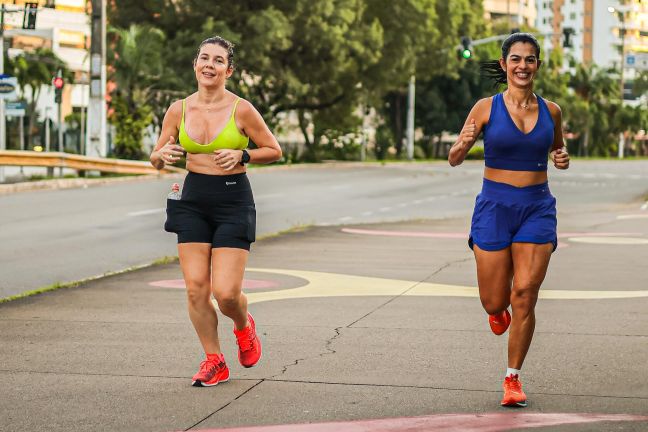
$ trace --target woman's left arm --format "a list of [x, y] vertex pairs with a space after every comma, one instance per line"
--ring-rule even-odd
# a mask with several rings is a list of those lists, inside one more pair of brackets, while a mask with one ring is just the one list
[[550, 154], [550, 157], [556, 168], [564, 170], [569, 168], [570, 158], [564, 143], [562, 124], [562, 113], [560, 107], [553, 102], [547, 101], [547, 105], [554, 122], [554, 140]]
[[[241, 99], [236, 112], [236, 123], [243, 133], [247, 136], [256, 144], [257, 148], [252, 150], [247, 150], [250, 157], [249, 163], [261, 164], [274, 162], [282, 158], [282, 151], [278, 142], [266, 124], [259, 112], [255, 109], [251, 103], [243, 99]], [[226, 149], [216, 151], [215, 161], [225, 170], [230, 170], [237, 166], [242, 160], [243, 150], [232, 150]]]

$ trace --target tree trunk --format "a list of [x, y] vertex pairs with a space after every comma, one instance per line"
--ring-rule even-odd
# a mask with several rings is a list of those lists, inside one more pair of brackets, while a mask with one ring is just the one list
[[583, 142], [583, 156], [588, 157], [589, 155], [589, 148], [588, 150], [589, 142], [589, 128], [587, 128], [584, 133]]
[[441, 131], [437, 136], [434, 158], [441, 158], [441, 149], [443, 148], [443, 144], [442, 140], [443, 138], [443, 134]]
[[403, 144], [403, 136], [402, 113], [402, 96], [399, 91], [395, 96], [395, 102], [394, 113], [395, 117], [394, 121], [395, 131], [395, 143], [397, 157], [401, 155]]
[[316, 146], [318, 143], [318, 139], [316, 142], [315, 137], [312, 141], [307, 129], [309, 124], [309, 123], [305, 116], [304, 110], [297, 110], [299, 127], [304, 137], [305, 143], [305, 159], [312, 161], [315, 161], [317, 157], [316, 154]]

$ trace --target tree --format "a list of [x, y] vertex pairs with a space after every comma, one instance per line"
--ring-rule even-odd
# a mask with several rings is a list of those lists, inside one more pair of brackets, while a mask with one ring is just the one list
[[17, 78], [21, 96], [27, 103], [27, 108], [26, 113], [29, 119], [27, 135], [27, 147], [33, 146], [33, 137], [37, 134], [36, 121], [37, 114], [36, 107], [39, 96], [44, 86], [48, 86], [52, 84], [52, 80], [56, 73], [60, 70], [65, 81], [69, 83], [73, 81], [74, 75], [67, 67], [64, 61], [57, 56], [54, 52], [46, 48], [38, 48], [32, 52], [25, 52], [11, 59], [5, 58], [7, 71]]
[[114, 153], [117, 157], [132, 159], [141, 159], [143, 155], [141, 144], [143, 130], [150, 125], [153, 119], [151, 105], [156, 95], [155, 89], [160, 77], [164, 72], [161, 54], [165, 38], [161, 31], [147, 26], [132, 25], [127, 29], [112, 28], [110, 33], [114, 38], [110, 53], [111, 61], [111, 70], [110, 79], [117, 84], [111, 96], [111, 109], [109, 119], [116, 129]]
[[[384, 34], [405, 36], [395, 36], [401, 38], [393, 51], [384, 56], [383, 67], [390, 68], [389, 60], [400, 55], [410, 63], [401, 64], [400, 80], [393, 80], [394, 87], [388, 91], [385, 97], [382, 112], [392, 132], [397, 155], [401, 154], [403, 141], [407, 99], [406, 84], [410, 74], [416, 73], [417, 83], [417, 110], [416, 125], [424, 128], [425, 133], [432, 136], [455, 127], [450, 125], [445, 117], [449, 104], [460, 110], [461, 114], [452, 111], [453, 123], [461, 115], [465, 115], [465, 108], [472, 96], [468, 90], [472, 84], [458, 80], [468, 63], [459, 60], [455, 49], [462, 36], [477, 37], [484, 32], [483, 11], [482, 7], [466, 0], [449, 2], [408, 0], [400, 2], [387, 2], [392, 6], [382, 5], [386, 18], [383, 22], [385, 26]], [[429, 145], [425, 147], [428, 156], [435, 152]], [[449, 94], [458, 89], [462, 95]], [[444, 96], [455, 101], [442, 101]], [[407, 74], [406, 66], [410, 68]]]
[[[617, 79], [608, 70], [604, 70], [594, 65], [588, 65], [578, 64], [574, 74], [570, 78], [570, 86], [582, 103], [580, 104], [584, 110], [580, 115], [588, 116], [587, 120], [581, 118], [580, 122], [577, 121], [573, 124], [579, 124], [584, 128], [579, 131], [582, 138], [582, 150], [578, 153], [587, 156], [591, 154], [604, 156], [610, 154], [610, 148], [615, 145], [617, 139], [612, 129], [611, 121], [621, 107], [620, 92]], [[590, 137], [596, 137], [596, 140], [590, 143]], [[577, 109], [579, 104], [575, 105]]]

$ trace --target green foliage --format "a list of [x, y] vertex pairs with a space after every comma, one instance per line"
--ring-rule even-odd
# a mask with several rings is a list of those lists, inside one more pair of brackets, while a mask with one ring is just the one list
[[482, 146], [473, 146], [468, 152], [466, 158], [468, 160], [483, 160], [484, 158], [484, 147]]
[[114, 156], [118, 158], [139, 160], [144, 157], [141, 144], [144, 129], [152, 122], [152, 113], [151, 108], [147, 105], [139, 105], [133, 109], [129, 104], [127, 100], [118, 94], [112, 99], [111, 106], [113, 110], [110, 120], [115, 127], [116, 132], [114, 140]]
[[642, 71], [636, 75], [633, 81], [633, 88], [632, 86], [633, 95], [638, 98], [644, 96], [648, 96], [648, 71]]
[[[407, 86], [410, 76], [415, 75], [417, 84], [415, 125], [425, 133], [416, 156], [437, 157], [442, 153], [442, 132], [458, 132], [470, 108], [478, 99], [498, 91], [480, 77], [477, 61], [499, 58], [501, 41], [475, 47], [473, 59], [467, 61], [456, 54], [462, 35], [474, 39], [509, 32], [510, 22], [485, 22], [482, 4], [471, 0], [245, 0], [236, 2], [155, 0], [113, 0], [108, 4], [114, 55], [109, 56], [113, 71], [110, 78], [118, 84], [111, 107], [120, 114], [111, 116], [111, 122], [121, 129], [125, 154], [137, 154], [126, 139], [141, 139], [135, 131], [149, 115], [157, 128], [172, 100], [185, 97], [197, 89], [192, 64], [199, 42], [218, 33], [236, 44], [235, 71], [226, 87], [254, 103], [272, 129], [279, 131], [285, 118], [296, 119], [306, 145], [304, 159], [314, 161], [324, 158], [353, 158], [358, 156], [358, 135], [363, 122], [358, 108], [368, 107], [377, 113], [376, 158], [382, 159], [400, 154], [404, 135], [407, 100]], [[609, 154], [613, 151], [619, 130], [628, 130], [644, 118], [645, 109], [635, 113], [620, 108], [615, 74], [578, 65], [573, 75], [562, 71], [562, 51], [558, 48], [549, 53], [542, 53], [543, 62], [536, 84], [537, 93], [562, 106], [564, 126], [570, 137], [570, 145], [583, 154]], [[634, 87], [640, 92], [646, 79], [642, 74]], [[119, 119], [127, 119], [128, 126], [119, 126]], [[287, 155], [292, 162], [297, 155]]]
[[29, 119], [29, 123], [27, 131], [27, 148], [33, 147], [33, 139], [38, 133], [36, 126], [36, 122], [38, 114], [36, 111], [37, 102], [43, 86], [51, 85], [52, 80], [59, 70], [60, 70], [66, 83], [70, 83], [74, 80], [74, 75], [68, 68], [64, 61], [60, 58], [51, 50], [47, 48], [38, 48], [31, 52], [25, 52], [11, 59], [5, 56], [5, 72], [16, 77], [21, 94], [27, 103], [26, 115]]
[[111, 96], [109, 121], [116, 127], [114, 155], [120, 158], [133, 159], [141, 159], [144, 155], [141, 146], [144, 129], [152, 123], [154, 117], [152, 107], [158, 96], [157, 91], [160, 79], [164, 72], [161, 55], [164, 45], [165, 37], [162, 31], [148, 26], [131, 25], [128, 29], [111, 28], [110, 34], [113, 39], [109, 53], [109, 57], [112, 65], [110, 79], [117, 85]]

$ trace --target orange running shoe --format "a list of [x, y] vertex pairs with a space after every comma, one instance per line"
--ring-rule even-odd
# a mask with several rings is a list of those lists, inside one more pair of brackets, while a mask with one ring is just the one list
[[262, 350], [260, 341], [256, 333], [255, 323], [251, 315], [248, 312], [248, 317], [249, 325], [241, 330], [233, 329], [237, 340], [239, 361], [241, 365], [247, 368], [254, 366], [259, 360], [261, 358]]
[[517, 374], [506, 377], [503, 386], [504, 392], [504, 396], [501, 402], [501, 406], [516, 407], [527, 407], [527, 398], [525, 394], [522, 389], [522, 384]]
[[495, 315], [489, 315], [488, 319], [492, 332], [496, 335], [500, 335], [504, 333], [508, 328], [510, 324], [511, 320], [511, 316], [507, 309], [499, 314]]
[[192, 385], [197, 387], [206, 386], [213, 386], [219, 383], [228, 381], [230, 376], [229, 370], [225, 362], [223, 354], [221, 354], [213, 358], [209, 358], [201, 362], [198, 373], [194, 375]]

